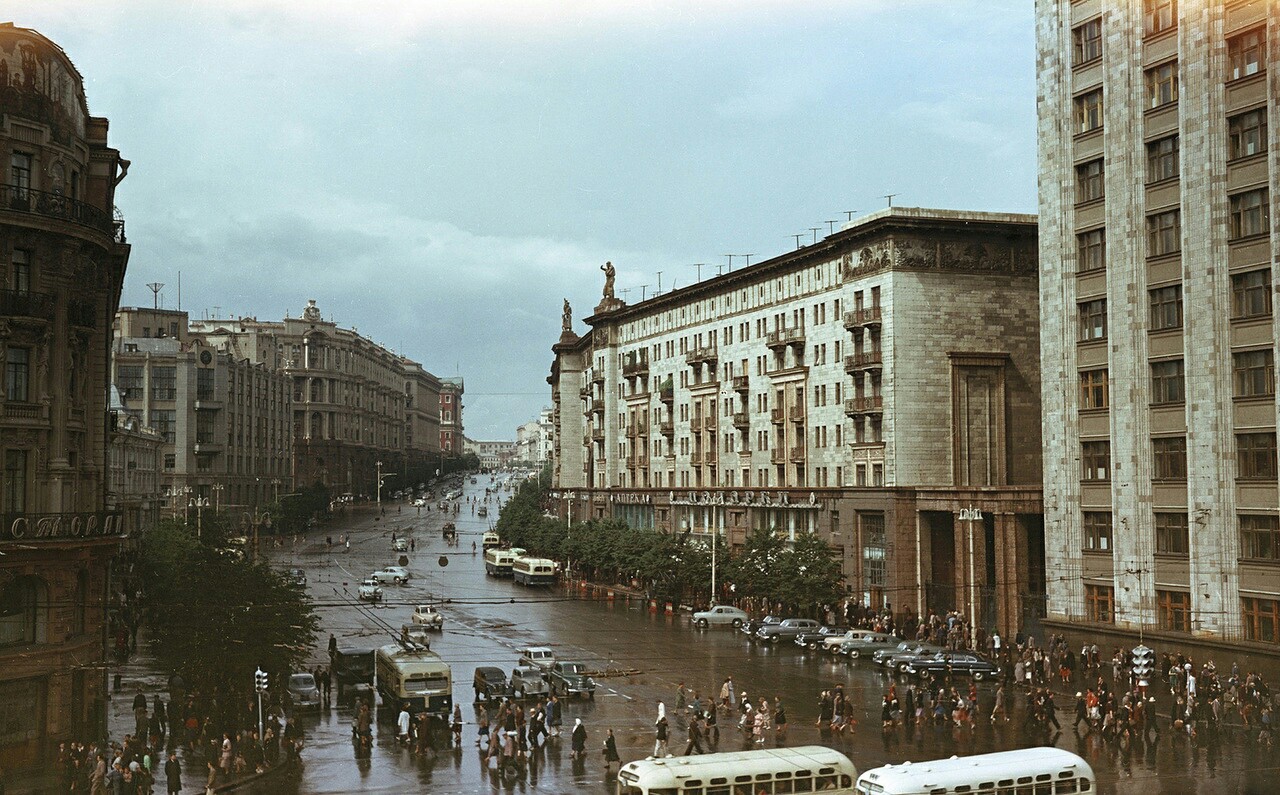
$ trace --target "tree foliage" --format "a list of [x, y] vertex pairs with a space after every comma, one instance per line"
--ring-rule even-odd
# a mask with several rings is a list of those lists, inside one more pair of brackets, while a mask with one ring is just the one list
[[[251, 689], [253, 672], [258, 666], [278, 676], [304, 663], [315, 641], [319, 623], [305, 592], [288, 584], [284, 577], [263, 563], [256, 564], [224, 554], [207, 535], [198, 541], [191, 529], [176, 523], [163, 523], [144, 538], [139, 560], [142, 587], [157, 658], [169, 669], [182, 675], [191, 686], [237, 690]], [[216, 527], [213, 535], [224, 535], [226, 531]]]

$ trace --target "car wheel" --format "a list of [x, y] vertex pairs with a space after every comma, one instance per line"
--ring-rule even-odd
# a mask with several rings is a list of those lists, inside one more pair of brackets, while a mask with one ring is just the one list
[[854, 659], [858, 659], [860, 656], [860, 650], [856, 649], [852, 649], [847, 653], [849, 658]]
[[702, 629], [706, 629], [708, 627], [708, 623], [707, 619], [703, 618], [697, 620], [696, 624], [698, 628]]
[[976, 681], [980, 682], [985, 678], [985, 674], [980, 671], [973, 671], [972, 678]]
[[398, 585], [402, 584], [403, 580], [399, 577], [395, 577], [397, 578], [394, 578], [394, 582], [397, 586]]
[[901, 673], [907, 673], [909, 665], [904, 663], [898, 666], [898, 671]]
[[779, 642], [780, 638], [778, 635], [770, 636], [769, 641], [770, 643], [775, 644]]
[[740, 629], [742, 625], [742, 619], [735, 618], [732, 622], [732, 626], [736, 629]]

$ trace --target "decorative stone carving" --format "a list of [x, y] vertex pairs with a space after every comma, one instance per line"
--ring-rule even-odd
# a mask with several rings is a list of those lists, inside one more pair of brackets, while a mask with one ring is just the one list
[[307, 305], [302, 314], [303, 320], [310, 322], [321, 322], [321, 314], [315, 299], [309, 299]]

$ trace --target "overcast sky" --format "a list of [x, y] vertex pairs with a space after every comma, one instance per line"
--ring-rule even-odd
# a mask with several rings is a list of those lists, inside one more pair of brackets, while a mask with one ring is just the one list
[[795, 247], [792, 234], [884, 206], [886, 192], [900, 205], [1035, 212], [1033, 4], [1027, 0], [775, 0], [768, 2], [673, 0], [533, 0], [475, 3], [464, 0], [156, 0], [6, 0], [0, 18], [37, 29], [62, 46], [86, 77], [90, 111], [111, 119], [111, 141], [133, 165], [117, 194], [133, 250], [122, 303], [151, 305], [147, 282], [164, 282], [163, 305], [175, 308], [180, 270], [183, 310], [277, 319], [315, 299], [325, 315], [421, 362], [436, 375], [466, 378], [465, 424], [471, 438], [514, 438], [514, 428], [550, 403], [547, 376], [564, 296], [580, 319], [599, 301], [604, 260], [618, 267], [618, 288], [670, 286], [714, 273], [726, 253], [754, 253], [753, 263]]

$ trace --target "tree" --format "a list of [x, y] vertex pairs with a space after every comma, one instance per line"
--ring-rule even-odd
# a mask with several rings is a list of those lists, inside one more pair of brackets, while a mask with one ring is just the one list
[[176, 523], [164, 523], [147, 534], [138, 562], [157, 656], [166, 667], [180, 674], [192, 685], [203, 688], [230, 688], [232, 692], [252, 688], [251, 672], [260, 667], [279, 676], [305, 663], [315, 641], [320, 624], [304, 592], [288, 584], [284, 577], [263, 563], [256, 564], [224, 554], [219, 548], [196, 540], [190, 530]]
[[759, 598], [771, 602], [779, 600], [780, 594], [779, 582], [781, 562], [786, 550], [784, 541], [769, 527], [752, 528], [745, 538], [742, 550], [726, 565], [726, 579], [735, 585], [735, 593], [740, 596]]
[[779, 560], [778, 592], [777, 600], [810, 613], [822, 605], [834, 603], [840, 597], [840, 587], [843, 576], [840, 562], [834, 557], [829, 546], [814, 533], [806, 533], [798, 536], [792, 546]]

